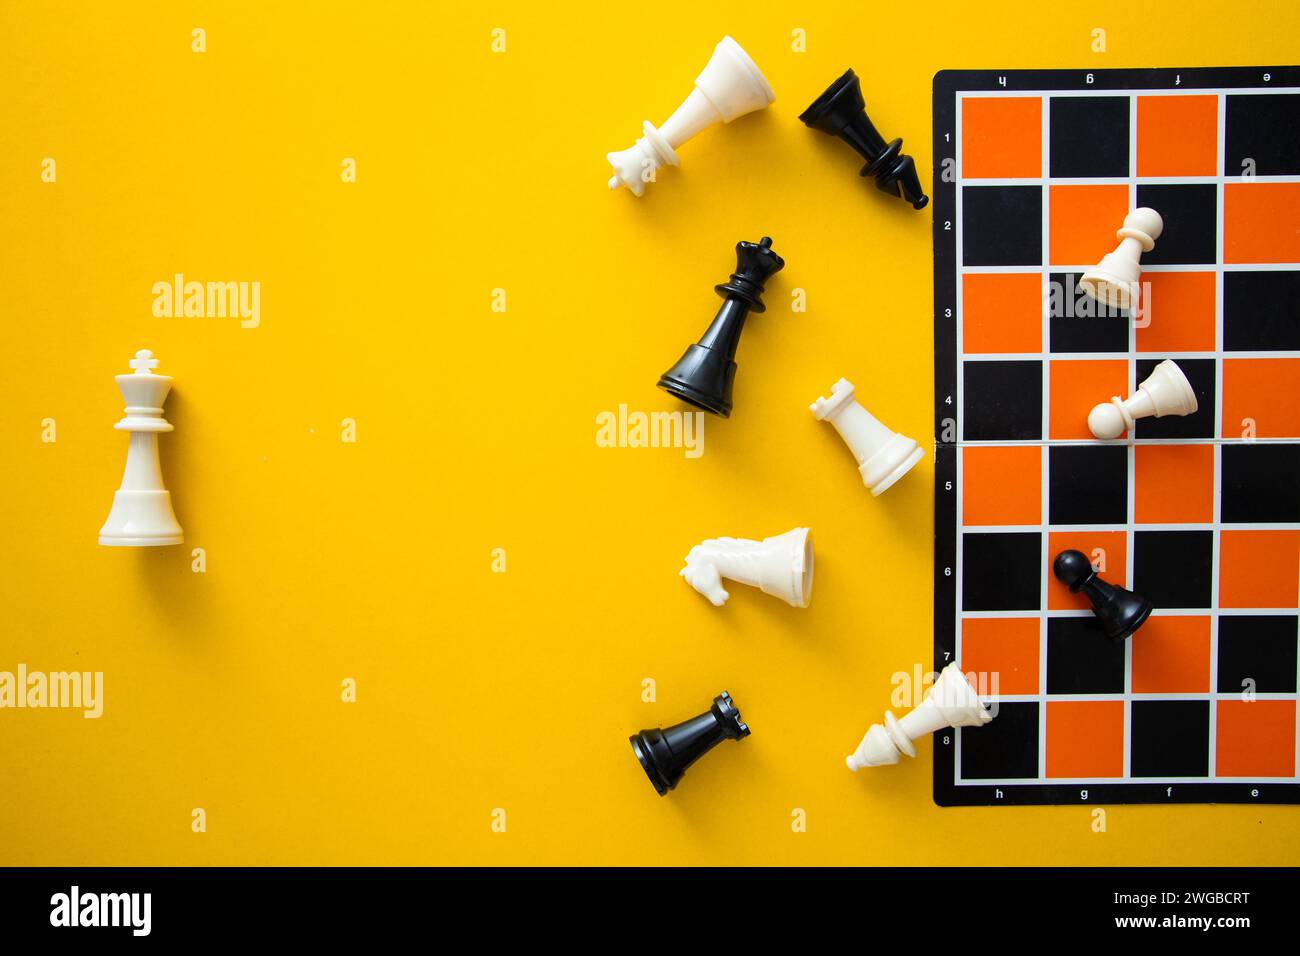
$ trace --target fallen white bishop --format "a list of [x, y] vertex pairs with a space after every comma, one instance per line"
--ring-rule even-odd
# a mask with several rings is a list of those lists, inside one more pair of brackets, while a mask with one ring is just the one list
[[859, 768], [896, 764], [902, 755], [914, 758], [917, 754], [914, 741], [942, 728], [982, 726], [994, 718], [985, 706], [957, 663], [953, 662], [943, 669], [922, 703], [900, 719], [895, 718], [892, 712], [886, 711], [883, 724], [872, 725], [854, 752], [845, 758], [847, 767], [855, 773]]
[[775, 98], [772, 88], [752, 59], [731, 36], [725, 36], [717, 45], [709, 62], [697, 78], [689, 96], [658, 129], [648, 121], [643, 122], [643, 135], [631, 148], [606, 154], [614, 173], [608, 182], [610, 190], [625, 186], [636, 196], [642, 196], [647, 183], [655, 180], [655, 172], [663, 165], [679, 166], [676, 150], [698, 133], [719, 122], [725, 123], [771, 104]]

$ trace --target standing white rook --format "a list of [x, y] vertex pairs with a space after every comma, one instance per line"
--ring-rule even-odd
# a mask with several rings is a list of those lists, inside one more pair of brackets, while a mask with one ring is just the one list
[[694, 89], [659, 130], [648, 121], [643, 122], [643, 135], [631, 148], [606, 154], [614, 172], [608, 183], [611, 190], [625, 184], [638, 198], [643, 193], [647, 182], [653, 181], [655, 171], [662, 165], [680, 165], [675, 150], [696, 134], [718, 122], [728, 123], [738, 117], [767, 106], [774, 101], [774, 93], [755, 63], [733, 38], [726, 36], [717, 45], [709, 62], [696, 79]]
[[1150, 252], [1163, 229], [1163, 220], [1156, 210], [1143, 206], [1130, 212], [1116, 235], [1120, 242], [1114, 251], [1105, 255], [1096, 267], [1083, 274], [1078, 285], [1089, 296], [1113, 309], [1130, 310], [1139, 300], [1140, 255], [1144, 252]]
[[1153, 416], [1158, 417], [1169, 415], [1183, 416], [1197, 412], [1198, 404], [1196, 394], [1182, 370], [1171, 360], [1164, 360], [1157, 365], [1147, 379], [1140, 384], [1136, 393], [1123, 401], [1119, 396], [1113, 396], [1110, 402], [1094, 406], [1088, 417], [1088, 425], [1094, 436], [1100, 439], [1115, 439], [1133, 427], [1136, 419]]
[[780, 598], [795, 607], [806, 608], [810, 602], [813, 579], [814, 561], [811, 537], [808, 528], [795, 528], [788, 532], [759, 541], [726, 537], [705, 540], [691, 549], [679, 574], [716, 607], [724, 605], [730, 596], [720, 581], [725, 578], [760, 588], [763, 592]]
[[915, 441], [891, 430], [879, 421], [854, 399], [854, 385], [842, 378], [833, 385], [831, 398], [819, 397], [809, 408], [819, 421], [830, 420], [852, 451], [859, 465], [859, 470], [864, 482], [874, 496], [882, 494], [916, 465], [923, 458], [923, 451]]
[[899, 720], [888, 710], [885, 714], [885, 723], [872, 725], [853, 754], [846, 758], [847, 767], [854, 772], [863, 767], [897, 764], [901, 755], [916, 758], [915, 740], [944, 727], [981, 726], [994, 718], [985, 707], [957, 663], [953, 662], [943, 669], [923, 702]]
[[158, 451], [158, 433], [172, 431], [174, 427], [163, 418], [163, 402], [171, 387], [172, 378], [154, 373], [158, 363], [150, 350], [140, 350], [129, 364], [134, 372], [115, 376], [115, 380], [126, 402], [125, 416], [113, 427], [131, 434], [121, 487], [115, 494], [111, 511], [99, 535], [99, 544], [113, 546], [155, 546], [183, 543], [183, 532], [173, 512], [170, 495], [163, 484]]

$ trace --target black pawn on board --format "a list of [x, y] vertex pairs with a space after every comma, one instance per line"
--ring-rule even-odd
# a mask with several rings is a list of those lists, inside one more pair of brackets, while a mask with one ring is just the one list
[[765, 282], [784, 267], [784, 260], [771, 249], [772, 239], [764, 236], [758, 244], [742, 241], [736, 245], [737, 267], [728, 282], [715, 286], [715, 290], [725, 301], [711, 324], [697, 344], [690, 346], [680, 360], [659, 379], [658, 386], [690, 404], [725, 418], [729, 417], [733, 406], [732, 393], [736, 369], [735, 356], [746, 317], [751, 310], [759, 314], [766, 310], [761, 298]]
[[750, 731], [728, 693], [724, 692], [714, 699], [711, 709], [706, 713], [665, 729], [648, 729], [630, 737], [631, 745], [644, 770], [661, 797], [675, 787], [689, 766], [725, 739], [738, 740], [749, 735]]
[[875, 177], [878, 189], [903, 199], [919, 210], [927, 205], [928, 198], [923, 192], [912, 156], [901, 152], [902, 138], [897, 138], [887, 143], [868, 118], [858, 76], [850, 68], [820, 95], [814, 103], [799, 116], [805, 125], [842, 139], [855, 149], [867, 162], [859, 175]]
[[1053, 565], [1053, 574], [1074, 593], [1082, 591], [1091, 603], [1094, 612], [1101, 623], [1106, 636], [1118, 642], [1132, 635], [1147, 619], [1153, 608], [1150, 601], [1126, 589], [1109, 583], [1100, 578], [1086, 555], [1076, 550], [1066, 550], [1057, 555]]

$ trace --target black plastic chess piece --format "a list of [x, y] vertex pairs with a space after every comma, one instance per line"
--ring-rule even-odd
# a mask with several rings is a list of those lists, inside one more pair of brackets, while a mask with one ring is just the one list
[[675, 788], [687, 768], [724, 739], [738, 740], [749, 735], [750, 731], [728, 693], [724, 692], [714, 699], [711, 709], [706, 713], [665, 729], [646, 729], [629, 738], [632, 747], [643, 768], [660, 796]]
[[1106, 636], [1118, 642], [1132, 635], [1147, 619], [1153, 608], [1150, 601], [1124, 588], [1108, 583], [1099, 577], [1086, 555], [1076, 550], [1066, 550], [1056, 556], [1053, 566], [1053, 574], [1074, 593], [1082, 591], [1092, 604], [1093, 611], [1101, 622]]
[[735, 356], [746, 317], [751, 310], [757, 313], [766, 311], [761, 297], [766, 281], [784, 267], [784, 260], [771, 249], [772, 239], [764, 236], [758, 244], [742, 241], [736, 245], [737, 267], [727, 283], [715, 286], [715, 291], [726, 300], [702, 338], [688, 349], [675, 365], [661, 376], [657, 385], [688, 403], [725, 418], [729, 417], [733, 406], [732, 393], [736, 369]]
[[927, 205], [929, 199], [923, 192], [912, 156], [901, 153], [902, 139], [896, 138], [887, 144], [867, 116], [859, 79], [850, 68], [819, 96], [799, 117], [805, 125], [842, 139], [854, 148], [867, 162], [859, 174], [864, 177], [873, 176], [879, 189], [903, 199], [919, 210]]

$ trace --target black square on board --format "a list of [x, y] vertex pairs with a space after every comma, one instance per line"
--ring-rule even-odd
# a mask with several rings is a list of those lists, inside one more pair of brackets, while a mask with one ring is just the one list
[[1208, 776], [1209, 760], [1209, 700], [1144, 701], [1136, 700], [1131, 704], [1130, 749], [1130, 770], [1133, 777], [1185, 777]]
[[1119, 694], [1124, 692], [1125, 670], [1125, 644], [1111, 640], [1105, 636], [1099, 620], [1093, 614], [1086, 617], [1049, 617], [1047, 625], [1047, 694]]
[[967, 532], [962, 535], [962, 608], [966, 610], [1038, 610], [1041, 602], [1041, 534], [1037, 532], [994, 533], [977, 533]]
[[1049, 296], [1049, 347], [1051, 352], [1084, 352], [1127, 351], [1129, 339], [1129, 313], [1098, 309], [1096, 301], [1078, 290], [1079, 273], [1052, 273], [1050, 277]]
[[1049, 448], [1049, 522], [1054, 525], [1097, 524], [1115, 525], [1127, 523], [1128, 451], [1124, 445], [1062, 445]]
[[1300, 271], [1230, 271], [1223, 274], [1223, 320], [1224, 350], [1231, 351], [1300, 350], [1300, 313], [1296, 305], [1300, 300]]
[[963, 263], [967, 266], [1042, 265], [1042, 188], [1038, 186], [965, 186], [962, 191]]
[[1189, 530], [1185, 531], [1136, 531], [1134, 535], [1133, 590], [1153, 603], [1156, 608], [1168, 609], [1191, 608], [1207, 608], [1211, 605], [1212, 583], [1213, 536], [1212, 530]]
[[1298, 616], [1292, 615], [1221, 615], [1219, 619], [1218, 642], [1218, 692], [1240, 694], [1246, 687], [1245, 681], [1253, 681], [1253, 691], [1261, 693], [1296, 693], [1297, 687]]
[[1042, 362], [1035, 360], [1025, 361], [967, 361], [963, 363], [963, 380], [962, 437], [967, 441], [996, 440], [1036, 440], [1042, 437]]
[[1221, 520], [1226, 523], [1255, 522], [1300, 522], [1300, 444], [1245, 443], [1221, 445]]
[[1240, 176], [1251, 167], [1254, 175], [1300, 175], [1300, 95], [1260, 95], [1231, 95], [1226, 97], [1225, 118], [1225, 176]]
[[996, 717], [993, 721], [981, 727], [962, 729], [960, 741], [961, 747], [960, 769], [962, 779], [993, 779], [1034, 778], [1038, 777], [1039, 727], [1038, 702], [999, 702]]
[[1050, 176], [1055, 177], [1127, 177], [1129, 173], [1130, 99], [1126, 96], [1100, 96], [1096, 97], [1050, 97]]
[[[1160, 418], [1150, 417], [1140, 419], [1136, 422], [1135, 437], [1140, 439], [1161, 438], [1213, 438], [1215, 433], [1216, 411], [1216, 371], [1214, 359], [1180, 359], [1175, 362], [1187, 378], [1197, 397], [1198, 411], [1186, 416], [1169, 415]], [[1135, 362], [1136, 381], [1140, 384], [1147, 378], [1159, 362], [1160, 358], [1142, 358]]]
[[1137, 186], [1137, 205], [1154, 208], [1163, 219], [1163, 231], [1155, 241], [1154, 249], [1141, 255], [1141, 265], [1214, 263], [1216, 259], [1217, 237], [1217, 187], [1210, 183], [1200, 184], [1150, 184]]

